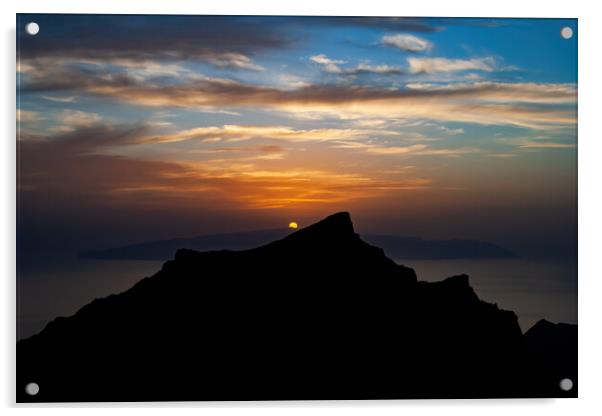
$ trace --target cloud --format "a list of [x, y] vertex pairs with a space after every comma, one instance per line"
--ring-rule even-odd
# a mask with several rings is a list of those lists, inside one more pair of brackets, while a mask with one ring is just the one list
[[514, 156], [521, 153], [524, 150], [535, 150], [558, 149], [572, 149], [577, 147], [576, 141], [570, 140], [565, 135], [549, 135], [542, 135], [519, 137], [497, 137], [494, 141], [509, 146], [513, 146], [512, 152], [508, 151], [490, 155], [490, 156], [501, 157], [511, 157], [504, 155], [508, 154]]
[[298, 76], [290, 74], [285, 73], [281, 74], [278, 74], [270, 80], [280, 88], [292, 90], [304, 87], [311, 85], [307, 80]]
[[69, 92], [86, 93], [90, 88], [97, 87], [110, 86], [114, 87], [119, 86], [125, 87], [143, 84], [142, 80], [138, 77], [131, 73], [111, 73], [102, 68], [96, 68], [96, 70], [84, 69], [78, 66], [70, 65], [71, 61], [63, 62], [57, 62], [54, 59], [48, 60], [37, 61], [21, 80], [19, 87], [22, 94], [35, 92], [39, 93], [58, 92]]
[[[291, 41], [281, 25], [265, 24], [274, 19], [255, 19], [238, 16], [193, 16], [175, 15], [165, 16], [137, 15], [124, 16], [101, 15], [38, 15], [32, 16], [44, 29], [44, 36], [37, 38], [25, 35], [24, 30], [18, 29], [21, 59], [37, 59], [45, 57], [106, 60], [121, 58], [132, 60], [175, 60], [216, 59], [219, 64], [231, 64], [243, 68], [249, 68], [249, 63], [242, 56], [248, 56], [264, 50], [287, 47]], [[91, 28], [102, 28], [102, 30], [91, 30]]]
[[233, 142], [255, 139], [265, 139], [280, 140], [292, 142], [320, 142], [340, 140], [344, 139], [368, 137], [372, 135], [391, 136], [399, 135], [396, 131], [361, 129], [343, 129], [329, 128], [302, 130], [284, 126], [264, 126], [242, 125], [225, 125], [219, 126], [199, 127], [168, 134], [153, 136], [143, 139], [147, 142], [177, 142], [191, 140], [200, 140], [206, 142], [228, 141]]
[[473, 147], [463, 147], [459, 148], [448, 149], [434, 148], [430, 148], [415, 152], [413, 153], [417, 155], [434, 156], [442, 156], [455, 157], [463, 155], [470, 154], [480, 153], [481, 151], [480, 149]]
[[88, 125], [80, 124], [75, 126], [73, 130], [56, 132], [49, 135], [29, 134], [24, 136], [21, 145], [25, 149], [29, 149], [31, 158], [35, 159], [49, 157], [54, 152], [71, 156], [77, 156], [96, 153], [109, 148], [142, 143], [143, 138], [148, 134], [148, 127], [143, 125], [137, 125], [125, 126], [102, 124]]
[[[113, 58], [93, 59], [89, 58], [83, 59], [61, 59], [62, 66], [68, 66], [91, 65], [99, 67], [95, 70], [108, 76], [114, 73], [120, 73], [141, 81], [156, 79], [167, 77], [180, 78], [191, 74], [190, 70], [180, 63], [158, 61], [147, 59], [136, 59], [119, 57], [121, 58]], [[58, 65], [54, 57], [35, 61], [36, 70], [40, 72], [40, 65], [47, 66]], [[208, 60], [215, 57], [209, 57]]]
[[75, 96], [66, 96], [62, 97], [52, 96], [43, 96], [41, 97], [45, 99], [51, 101], [63, 103], [73, 103], [77, 101], [77, 97]]
[[426, 145], [420, 144], [405, 146], [383, 146], [371, 145], [367, 146], [364, 150], [368, 153], [386, 155], [402, 155], [424, 151], [428, 148]]
[[263, 71], [266, 69], [259, 65], [254, 63], [249, 57], [240, 53], [223, 53], [223, 54], [207, 58], [210, 62], [217, 67], [222, 68], [226, 68], [243, 69], [255, 71]]
[[16, 112], [17, 122], [20, 123], [32, 123], [37, 122], [43, 119], [43, 118], [38, 112], [34, 111], [19, 109], [17, 109]]
[[440, 129], [446, 134], [452, 136], [464, 134], [464, 129], [461, 128], [451, 129], [444, 126], [441, 126]]
[[500, 152], [498, 153], [493, 153], [486, 155], [490, 157], [501, 158], [509, 158], [516, 157], [517, 155], [516, 153]]
[[577, 144], [569, 143], [543, 142], [538, 141], [525, 141], [520, 144], [518, 148], [529, 149], [544, 149], [565, 148], [575, 148]]
[[386, 35], [382, 37], [381, 42], [384, 45], [397, 48], [405, 51], [414, 52], [420, 52], [429, 50], [433, 47], [432, 43], [426, 40], [413, 35], [405, 34], [392, 34], [390, 35]]
[[455, 72], [473, 70], [488, 72], [493, 72], [496, 68], [496, 63], [495, 59], [491, 57], [467, 59], [428, 58], [418, 58], [413, 57], [408, 58], [409, 70], [412, 73], [428, 73], [451, 72]]
[[[117, 15], [59, 15], [41, 14], [28, 16], [44, 27], [44, 37], [27, 36], [24, 28], [25, 20], [18, 22], [17, 32], [19, 47], [18, 69], [20, 73], [30, 73], [40, 67], [55, 67], [67, 61], [106, 63], [126, 68], [131, 75], [145, 76], [158, 75], [161, 70], [166, 75], [178, 76], [167, 67], [167, 63], [196, 61], [205, 62], [220, 68], [254, 71], [264, 71], [264, 67], [254, 60], [266, 51], [285, 50], [301, 42], [298, 28], [318, 30], [339, 26], [350, 27], [361, 27], [422, 32], [433, 32], [439, 30], [426, 19], [416, 18], [348, 17], [217, 16], [165, 15], [130, 15], [126, 17]], [[394, 70], [381, 67], [375, 70], [387, 74]], [[357, 73], [374, 72], [369, 68], [357, 68]], [[163, 68], [150, 68], [162, 62]], [[102, 31], [90, 29], [102, 27]]]
[[[251, 145], [249, 146], [239, 146], [217, 147], [195, 150], [195, 153], [207, 155], [208, 154], [246, 154], [250, 153], [258, 155], [239, 157], [235, 159], [239, 161], [270, 160], [285, 159], [286, 149], [280, 146], [274, 145]], [[212, 143], [219, 143], [212, 141], [202, 140], [203, 144]]]
[[323, 54], [318, 55], [312, 56], [311, 55], [310, 60], [323, 66], [325, 71], [331, 73], [338, 74], [343, 72], [339, 65], [344, 63], [347, 61], [339, 60], [333, 60], [329, 58]]
[[321, 65], [323, 67], [324, 71], [332, 74], [349, 75], [367, 74], [371, 73], [378, 74], [402, 74], [405, 72], [401, 67], [384, 64], [372, 64], [368, 62], [360, 62], [357, 66], [344, 68], [340, 66], [347, 62], [343, 60], [336, 60], [328, 58], [325, 54], [318, 54], [320, 55], [311, 56], [310, 60]]
[[34, 200], [40, 201], [53, 196], [53, 206], [73, 207], [73, 195], [77, 195], [77, 199], [93, 205], [138, 205], [143, 201], [146, 210], [165, 204], [171, 206], [172, 210], [183, 205], [192, 207], [219, 202], [221, 209], [259, 209], [341, 203], [384, 195], [392, 191], [420, 189], [430, 185], [430, 179], [409, 177], [388, 179], [363, 173], [313, 167], [305, 160], [302, 167], [288, 163], [277, 167], [279, 153], [283, 153], [282, 147], [271, 145], [216, 149], [225, 152], [257, 152], [259, 156], [244, 156], [240, 158], [217, 158], [192, 162], [155, 160], [106, 152], [119, 146], [143, 143], [148, 134], [146, 126], [112, 126], [98, 125], [93, 127], [82, 127], [70, 132], [46, 136], [31, 136], [24, 139], [19, 148], [21, 163], [19, 181], [19, 189], [31, 208]]
[[50, 73], [38, 73], [22, 84], [21, 94], [44, 91], [77, 91], [81, 93], [93, 94], [136, 105], [155, 107], [195, 108], [204, 111], [219, 111], [248, 108], [270, 111], [280, 111], [296, 117], [359, 119], [384, 118], [399, 120], [425, 119], [440, 122], [459, 122], [489, 125], [509, 125], [537, 129], [548, 129], [574, 126], [576, 122], [576, 86], [571, 84], [487, 82], [436, 84], [413, 83], [400, 88], [371, 87], [360, 85], [307, 85], [296, 88], [281, 88], [247, 83], [227, 79], [198, 76], [186, 78], [177, 83], [170, 84], [143, 82], [126, 74], [93, 74], [72, 68], [59, 68]]
[[339, 141], [335, 143], [335, 147], [361, 151], [371, 154], [378, 155], [391, 155], [398, 156], [402, 155], [425, 156], [441, 156], [456, 157], [461, 155], [477, 153], [482, 150], [471, 147], [465, 147], [449, 149], [450, 148], [434, 148], [424, 144], [416, 144], [405, 146], [394, 146], [371, 142], [371, 143], [347, 141]]
[[161, 59], [201, 59], [227, 53], [236, 53], [252, 56], [261, 51], [287, 48], [299, 40], [296, 28], [344, 26], [349, 27], [363, 27], [420, 32], [433, 32], [439, 30], [426, 19], [390, 17], [318, 17], [179, 15], [130, 15], [126, 17], [117, 15], [63, 14], [37, 14], [27, 18], [39, 23], [44, 33], [43, 37], [31, 37], [26, 34], [23, 27], [29, 20], [20, 22], [17, 30], [22, 58], [60, 57], [103, 59], [120, 57], [136, 60]]
[[350, 68], [348, 73], [355, 74], [367, 73], [384, 74], [402, 74], [405, 72], [401, 67], [384, 64], [379, 64], [359, 63], [355, 68]]
[[78, 110], [63, 110], [57, 117], [57, 121], [63, 126], [75, 128], [76, 127], [84, 127], [93, 125], [98, 123], [101, 119], [100, 115], [96, 113], [85, 112]]
[[431, 122], [419, 121], [413, 123], [413, 126], [420, 126], [433, 129], [437, 131], [441, 132], [449, 136], [454, 136], [464, 134], [465, 132], [463, 128], [450, 128], [446, 126]]
[[506, 83], [501, 82], [473, 82], [469, 83], [453, 83], [445, 85], [435, 84], [407, 84], [406, 87], [417, 93], [421, 92], [428, 95], [457, 98], [469, 98], [473, 95], [475, 100], [486, 102], [511, 103], [518, 103], [523, 102], [527, 103], [554, 104], [576, 104], [577, 90], [574, 84], [539, 83], [527, 82]]

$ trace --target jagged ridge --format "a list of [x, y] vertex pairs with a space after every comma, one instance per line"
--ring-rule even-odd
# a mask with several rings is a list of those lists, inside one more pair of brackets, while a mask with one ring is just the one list
[[18, 396], [20, 401], [56, 401], [313, 399], [484, 397], [523, 397], [551, 395], [541, 389], [537, 373], [532, 371], [516, 315], [480, 300], [470, 286], [466, 274], [435, 283], [418, 282], [413, 269], [393, 263], [380, 248], [364, 243], [355, 232], [348, 213], [338, 213], [270, 244], [250, 250], [202, 252], [182, 249], [156, 275], [142, 280], [126, 292], [91, 302], [71, 317], [54, 320], [40, 334], [18, 343], [18, 386], [34, 380], [42, 386], [38, 397]]

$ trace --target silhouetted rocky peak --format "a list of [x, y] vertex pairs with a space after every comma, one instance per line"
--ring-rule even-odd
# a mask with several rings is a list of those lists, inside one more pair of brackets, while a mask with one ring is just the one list
[[[337, 253], [350, 250], [355, 251], [357, 250], [367, 252], [375, 248], [360, 239], [359, 235], [355, 233], [349, 212], [341, 212], [332, 215], [314, 224], [308, 226], [288, 235], [282, 239], [271, 243], [266, 246], [271, 249], [284, 250], [289, 251], [293, 254], [297, 251], [301, 250], [305, 253], [321, 254], [317, 252], [328, 253], [332, 255]], [[377, 249], [382, 253], [382, 257], [385, 258], [383, 250]]]
[[[577, 325], [564, 323], [553, 323], [545, 319], [541, 319], [525, 333], [525, 337], [527, 340], [530, 347], [535, 350], [549, 350], [549, 345], [554, 345], [560, 348], [569, 348], [569, 346], [576, 348], [577, 332]], [[573, 354], [565, 354], [569, 357], [573, 357]]]
[[578, 350], [578, 328], [576, 324], [558, 323], [553, 323], [543, 318], [527, 331], [524, 336], [527, 348], [537, 366], [550, 382], [550, 388], [556, 388], [560, 380], [567, 378], [571, 379], [575, 385], [570, 392], [565, 392], [566, 395], [576, 395], [578, 374], [577, 364]]
[[382, 250], [363, 241], [355, 232], [349, 213], [341, 212], [271, 243], [248, 250], [195, 251], [183, 248], [154, 275], [143, 279], [127, 291], [88, 303], [73, 316], [53, 321], [41, 333], [18, 343], [18, 385], [41, 381], [40, 394], [34, 398], [19, 394], [19, 401], [90, 400], [183, 400], [316, 399], [486, 397], [534, 397], [558, 388], [554, 377], [543, 385], [528, 364], [530, 359], [515, 314], [480, 300], [469, 284], [468, 275], [457, 275], [437, 283], [417, 282], [415, 270], [395, 263]]
[[353, 224], [349, 212], [340, 212], [329, 216], [322, 220], [306, 227], [292, 234], [286, 238], [290, 240], [295, 239], [337, 239], [350, 238], [355, 239], [359, 236], [355, 233]]
[[576, 333], [577, 329], [576, 325], [564, 323], [553, 323], [545, 319], [541, 319], [528, 330], [525, 335], [534, 336], [549, 336], [560, 335], [564, 333]]
[[349, 212], [341, 212], [332, 215], [321, 221], [292, 233], [281, 239], [254, 249], [239, 251], [224, 250], [209, 252], [181, 249], [177, 251], [174, 261], [166, 263], [164, 270], [177, 270], [178, 276], [203, 273], [217, 265], [223, 274], [230, 276], [240, 276], [241, 272], [253, 270], [253, 278], [256, 283], [278, 282], [279, 285], [288, 284], [298, 285], [302, 282], [308, 282], [321, 277], [321, 284], [339, 285], [338, 281], [345, 281], [347, 285], [372, 285], [383, 279], [393, 279], [397, 284], [412, 283], [416, 282], [416, 275], [413, 269], [397, 264], [386, 256], [382, 249], [366, 243], [355, 233]]
[[[177, 250], [183, 247], [202, 252], [220, 250], [247, 250], [283, 239], [287, 241], [299, 241], [316, 246], [328, 244], [333, 247], [346, 241], [358, 243], [359, 238], [354, 229], [349, 212], [340, 212], [330, 216], [319, 222], [292, 233], [290, 229], [275, 229], [248, 231], [222, 234], [204, 235], [195, 237], [153, 241], [96, 251], [83, 252], [79, 255], [84, 258], [103, 259], [116, 259], [161, 260], [172, 257]], [[427, 240], [419, 238], [390, 235], [367, 234], [360, 236], [364, 241], [384, 249], [387, 256], [394, 259], [445, 259], [468, 258], [514, 258], [518, 255], [491, 243], [471, 240]]]

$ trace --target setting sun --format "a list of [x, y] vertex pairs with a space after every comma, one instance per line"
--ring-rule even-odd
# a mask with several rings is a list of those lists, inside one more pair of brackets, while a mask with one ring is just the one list
[[296, 229], [298, 228], [298, 224], [295, 222], [290, 222], [288, 226], [291, 229]]

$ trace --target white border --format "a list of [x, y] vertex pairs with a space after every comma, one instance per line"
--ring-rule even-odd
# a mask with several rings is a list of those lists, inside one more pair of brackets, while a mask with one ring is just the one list
[[[412, 2], [373, 0], [366, 2], [307, 0], [295, 2], [256, 0], [224, 0], [212, 2], [185, 0], [146, 0], [142, 1], [108, 0], [87, 1], [67, 0], [21, 0], [17, 2], [1, 1], [3, 29], [1, 70], [4, 96], [0, 102], [5, 135], [1, 139], [1, 228], [0, 264], [4, 269], [1, 279], [3, 285], [1, 307], [0, 349], [2, 360], [0, 382], [0, 404], [14, 411], [15, 281], [15, 72], [15, 12], [41, 13], [131, 13], [160, 14], [245, 14], [415, 16], [512, 17], [579, 17], [579, 242], [580, 248], [579, 271], [579, 331], [580, 337], [579, 400], [521, 400], [334, 402], [166, 403], [67, 405], [53, 405], [43, 410], [47, 414], [89, 414], [105, 412], [107, 407], [117, 414], [142, 407], [147, 414], [161, 414], [174, 407], [179, 411], [198, 414], [200, 406], [202, 412], [226, 414], [242, 412], [259, 415], [312, 413], [389, 414], [411, 411], [423, 414], [478, 415], [499, 415], [514, 412], [544, 413], [548, 415], [601, 414], [601, 336], [602, 265], [598, 263], [602, 234], [601, 220], [602, 210], [600, 159], [602, 155], [602, 138], [599, 127], [601, 90], [600, 40], [602, 36], [602, 18], [593, 1], [558, 1], [530, 2], [523, 0], [507, 0], [496, 2], [462, 0], [446, 1], [423, 0]], [[27, 414], [42, 406], [32, 406], [20, 410]]]

